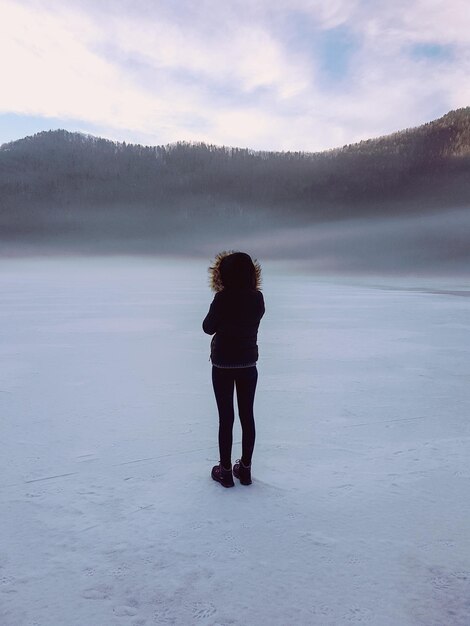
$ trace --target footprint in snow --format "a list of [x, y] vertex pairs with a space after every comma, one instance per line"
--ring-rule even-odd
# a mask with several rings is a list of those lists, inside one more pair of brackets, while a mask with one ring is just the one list
[[214, 605], [211, 604], [205, 605], [198, 603], [194, 605], [193, 612], [193, 618], [198, 621], [201, 620], [206, 619], [212, 616], [216, 613], [216, 609]]
[[100, 586], [102, 587], [97, 587], [85, 589], [82, 593], [82, 598], [87, 599], [94, 600], [107, 599], [110, 597], [112, 590], [110, 587], [104, 586]]
[[125, 605], [121, 605], [123, 606], [116, 607], [113, 609], [113, 613], [117, 616], [121, 617], [128, 616], [135, 616], [138, 612], [137, 608], [131, 606]]

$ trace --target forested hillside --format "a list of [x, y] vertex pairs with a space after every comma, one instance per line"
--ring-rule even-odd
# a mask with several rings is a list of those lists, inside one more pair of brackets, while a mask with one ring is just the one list
[[[275, 204], [287, 211], [293, 207], [314, 213], [321, 203], [348, 204], [398, 198], [413, 194], [425, 195], [442, 185], [457, 203], [469, 198], [468, 178], [470, 163], [470, 107], [452, 112], [437, 120], [414, 129], [320, 153], [286, 152], [256, 152], [248, 149], [221, 147], [204, 144], [177, 143], [165, 146], [149, 147], [114, 142], [63, 130], [43, 132], [0, 147], [0, 187], [3, 201], [20, 209], [23, 204], [42, 200], [69, 203], [79, 202], [94, 203], [136, 202], [154, 206], [185, 201], [187, 196], [203, 198], [207, 204], [230, 202], [253, 205]], [[455, 181], [462, 183], [456, 189]]]

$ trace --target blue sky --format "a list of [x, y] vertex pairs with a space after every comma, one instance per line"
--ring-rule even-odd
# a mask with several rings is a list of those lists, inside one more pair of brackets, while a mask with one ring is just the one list
[[184, 140], [276, 150], [321, 150], [414, 126], [470, 103], [470, 21], [467, 0], [432, 1], [418, 0], [387, 2], [367, 0], [199, 0], [114, 0], [62, 2], [58, 0], [2, 0], [0, 7], [0, 50], [2, 85], [0, 96], [0, 144], [42, 130], [61, 127], [124, 141], [156, 144]]

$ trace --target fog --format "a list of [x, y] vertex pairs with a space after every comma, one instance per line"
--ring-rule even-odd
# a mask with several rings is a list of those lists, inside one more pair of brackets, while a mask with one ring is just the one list
[[8, 256], [39, 254], [138, 254], [200, 258], [212, 257], [219, 249], [245, 249], [260, 259], [294, 261], [315, 273], [406, 274], [468, 275], [470, 268], [470, 210], [450, 208], [430, 213], [415, 210], [408, 216], [394, 216], [377, 218], [371, 217], [314, 221], [257, 208], [250, 211], [229, 207], [217, 212], [194, 208], [167, 210], [158, 213], [149, 209], [121, 207], [110, 209], [57, 210], [44, 209], [15, 221], [10, 218], [1, 222], [1, 255]]
[[206, 259], [222, 248], [245, 249], [262, 260], [292, 261], [317, 274], [369, 274], [468, 275], [470, 264], [470, 177], [470, 108], [454, 111], [423, 126], [322, 153], [260, 152], [239, 148], [182, 142], [166, 146], [145, 146], [122, 144], [63, 130], [45, 132], [0, 146], [0, 255], [99, 254], [173, 256]]
[[399, 273], [455, 273], [466, 274], [470, 271], [470, 211], [461, 209], [448, 211], [432, 215], [415, 215], [407, 218], [367, 219], [357, 219], [298, 227], [273, 230], [266, 235], [247, 236], [244, 242], [248, 247], [258, 250], [260, 256], [270, 258], [281, 258], [303, 260], [308, 267], [318, 272]]

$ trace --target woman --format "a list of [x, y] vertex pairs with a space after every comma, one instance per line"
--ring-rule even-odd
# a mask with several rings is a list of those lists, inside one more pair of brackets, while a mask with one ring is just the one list
[[[212, 379], [219, 416], [219, 430], [218, 437], [220, 457], [220, 463], [212, 468], [211, 477], [225, 487], [234, 487], [233, 474], [244, 485], [251, 484], [251, 463], [255, 439], [255, 425], [253, 411], [253, 406], [258, 374], [256, 364], [258, 357], [257, 334], [260, 321], [265, 311], [263, 295], [260, 290], [261, 268], [257, 261], [253, 261], [248, 254], [240, 252], [221, 252], [216, 257], [213, 265], [209, 268], [211, 287], [216, 293], [208, 313], [203, 322], [203, 331], [213, 336], [211, 343]], [[234, 408], [233, 399], [234, 387], [236, 388], [238, 409], [242, 430], [242, 455], [232, 468], [231, 454], [234, 417]]]

